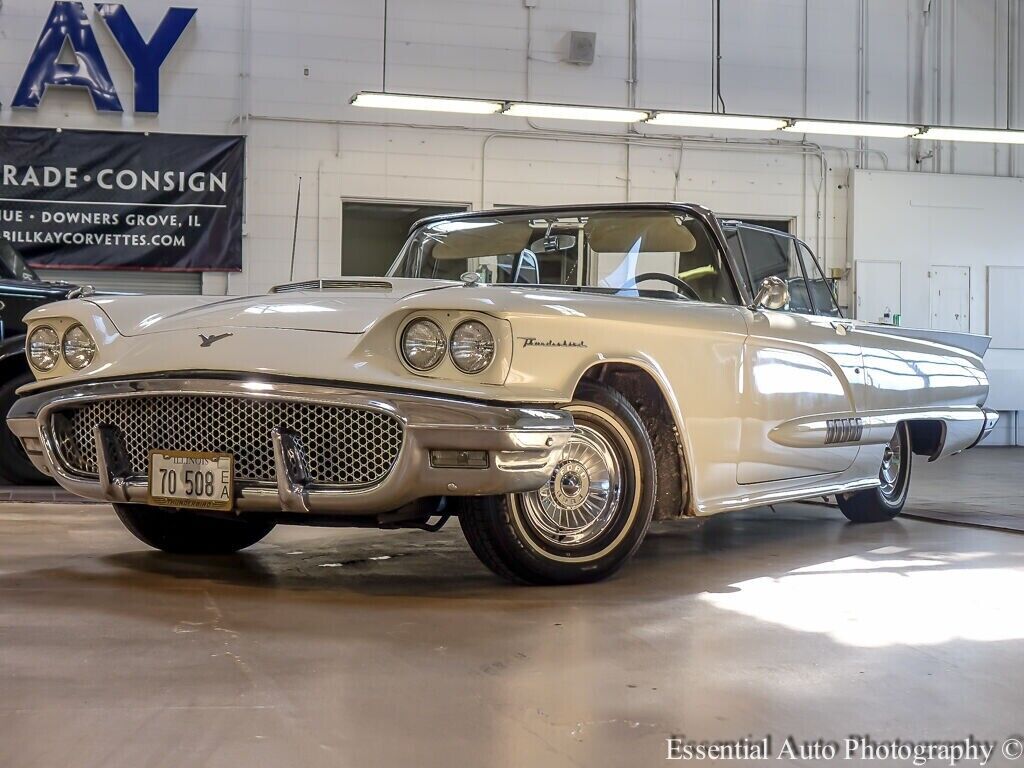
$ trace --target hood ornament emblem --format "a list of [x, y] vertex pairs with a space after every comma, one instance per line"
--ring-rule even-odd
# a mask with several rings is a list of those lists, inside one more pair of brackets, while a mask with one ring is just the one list
[[81, 286], [76, 286], [69, 291], [66, 297], [68, 300], [87, 298], [96, 294], [96, 291], [92, 285], [83, 285]]
[[228, 337], [233, 336], [233, 333], [227, 332], [228, 333], [206, 335], [202, 334], [199, 334], [201, 341], [201, 348], [209, 347], [216, 342]]
[[460, 279], [465, 287], [472, 287], [478, 285], [481, 280], [481, 276], [476, 272], [472, 271], [468, 271], [460, 274]]

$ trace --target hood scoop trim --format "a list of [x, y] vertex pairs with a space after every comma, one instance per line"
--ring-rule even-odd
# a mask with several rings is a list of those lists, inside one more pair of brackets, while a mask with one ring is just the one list
[[328, 279], [322, 279], [281, 284], [271, 288], [270, 293], [274, 294], [303, 291], [322, 291], [366, 290], [388, 291], [392, 290], [393, 284], [387, 281]]

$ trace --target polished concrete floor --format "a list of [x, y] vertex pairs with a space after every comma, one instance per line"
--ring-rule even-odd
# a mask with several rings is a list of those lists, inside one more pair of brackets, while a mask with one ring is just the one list
[[946, 460], [931, 463], [916, 457], [912, 471], [911, 495], [905, 508], [905, 513], [946, 521], [990, 526], [1024, 531], [1024, 447], [988, 447], [974, 449]]
[[437, 533], [280, 529], [243, 556], [191, 560], [145, 551], [102, 506], [0, 504], [0, 767], [9, 768], [237, 766], [588, 766], [661, 764], [670, 735], [699, 739], [841, 739], [852, 733], [907, 739], [1004, 738], [1023, 729], [1024, 651], [1024, 539], [1019, 534], [905, 519], [874, 526], [851, 526], [828, 507], [790, 505], [656, 527], [633, 563], [609, 582], [578, 588], [516, 588], [495, 580], [474, 560], [455, 525]]

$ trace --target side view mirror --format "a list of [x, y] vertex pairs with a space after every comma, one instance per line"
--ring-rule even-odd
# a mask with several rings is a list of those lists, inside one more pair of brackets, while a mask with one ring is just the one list
[[774, 310], [784, 309], [790, 302], [790, 292], [785, 282], [777, 276], [769, 276], [763, 280], [755, 296], [750, 309], [755, 310], [763, 309]]

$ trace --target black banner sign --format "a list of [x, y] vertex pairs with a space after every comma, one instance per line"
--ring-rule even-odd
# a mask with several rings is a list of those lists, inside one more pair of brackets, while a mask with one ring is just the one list
[[97, 269], [143, 269], [173, 271], [241, 271], [244, 158], [244, 137], [158, 134], [0, 127], [0, 236], [9, 239], [32, 266]]

